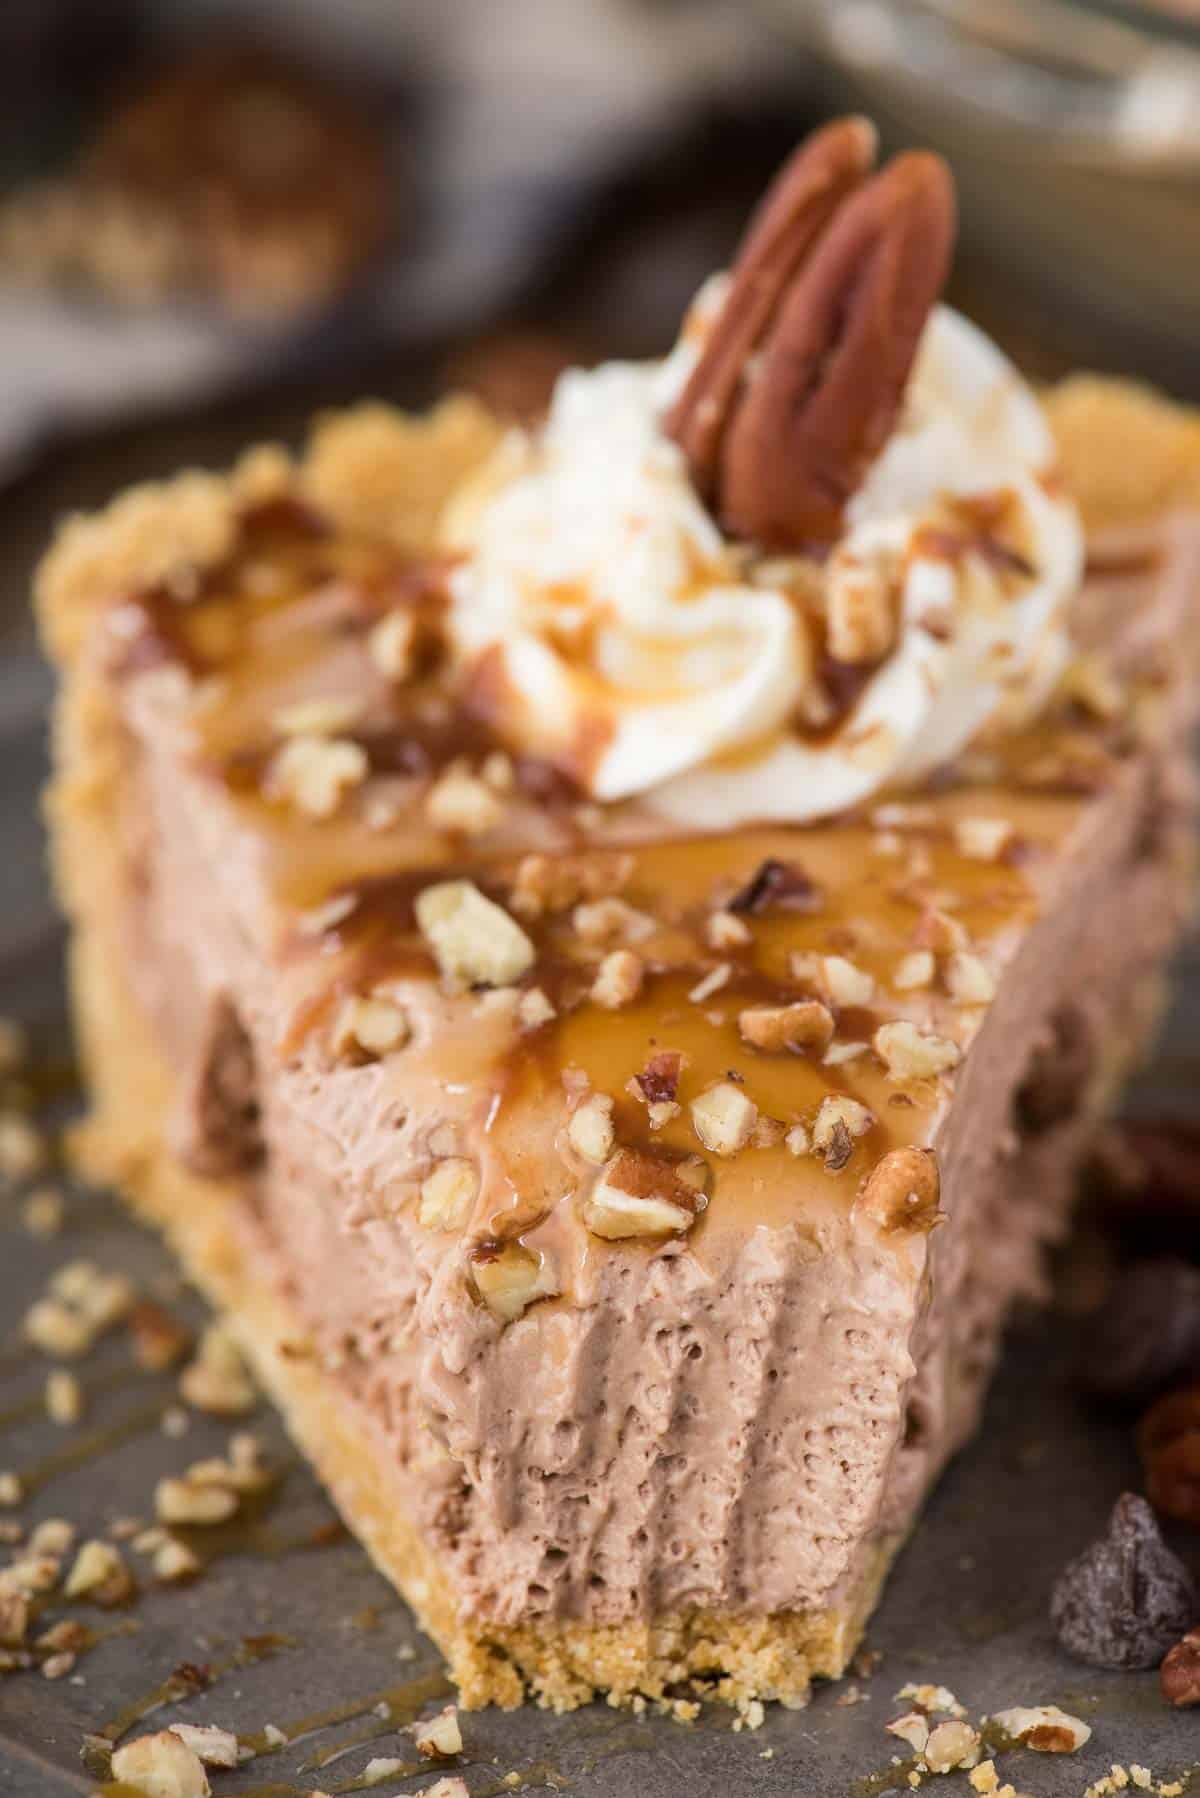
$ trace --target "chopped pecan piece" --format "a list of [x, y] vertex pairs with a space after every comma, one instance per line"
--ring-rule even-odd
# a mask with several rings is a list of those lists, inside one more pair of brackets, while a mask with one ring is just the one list
[[937, 157], [914, 153], [899, 156], [881, 173], [864, 181], [873, 157], [873, 138], [857, 120], [831, 126], [803, 147], [786, 170], [740, 256], [718, 328], [667, 426], [687, 453], [696, 485], [732, 534], [770, 548], [796, 548], [834, 541], [845, 505], [891, 433], [926, 319], [945, 281], [954, 233], [954, 198], [949, 172]]
[[911, 1147], [892, 1150], [880, 1160], [866, 1177], [855, 1201], [856, 1212], [869, 1218], [883, 1231], [929, 1232], [939, 1220], [940, 1177], [936, 1159], [932, 1151]]
[[787, 290], [847, 196], [859, 186], [874, 164], [876, 132], [866, 120], [853, 118], [834, 122], [804, 142], [776, 177], [750, 224], [733, 269], [729, 291], [697, 367], [667, 421], [667, 429], [683, 449], [697, 490], [710, 502], [715, 498], [721, 469], [724, 432], [742, 387], [747, 363], [768, 332]]
[[608, 1240], [679, 1234], [691, 1228], [701, 1204], [699, 1193], [681, 1178], [673, 1164], [629, 1150], [621, 1150], [612, 1158], [584, 1200], [582, 1208], [584, 1221], [591, 1232]]
[[1200, 1704], [1200, 1627], [1189, 1631], [1168, 1653], [1163, 1661], [1160, 1672], [1161, 1687], [1165, 1698], [1173, 1705], [1181, 1708]]
[[813, 882], [798, 864], [770, 858], [762, 863], [748, 884], [730, 900], [726, 910], [734, 914], [758, 915], [772, 908], [806, 911], [816, 909], [819, 903], [819, 893]]

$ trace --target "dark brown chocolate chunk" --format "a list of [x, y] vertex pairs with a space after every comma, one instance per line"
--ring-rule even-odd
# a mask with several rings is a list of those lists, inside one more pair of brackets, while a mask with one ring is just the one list
[[1069, 1653], [1093, 1666], [1142, 1670], [1156, 1666], [1197, 1616], [1197, 1591], [1188, 1571], [1164, 1543], [1151, 1506], [1137, 1494], [1124, 1493], [1113, 1508], [1107, 1531], [1064, 1569], [1052, 1592], [1050, 1612], [1057, 1639]]
[[1107, 1398], [1148, 1401], [1181, 1377], [1200, 1370], [1200, 1269], [1174, 1257], [1161, 1257], [1136, 1265], [1120, 1279], [1110, 1300], [1096, 1319], [1090, 1321], [1082, 1354], [1081, 1381], [1090, 1391]]
[[1189, 1631], [1168, 1653], [1162, 1663], [1160, 1677], [1162, 1691], [1168, 1702], [1180, 1708], [1200, 1704], [1200, 1627]]
[[818, 889], [800, 865], [769, 858], [762, 863], [749, 883], [730, 901], [727, 909], [735, 913], [758, 915], [772, 908], [805, 911], [815, 910], [819, 903]]

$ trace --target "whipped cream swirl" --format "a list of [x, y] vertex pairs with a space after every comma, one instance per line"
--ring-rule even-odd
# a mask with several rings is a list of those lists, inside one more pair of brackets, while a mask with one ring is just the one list
[[[561, 376], [545, 427], [535, 436], [515, 433], [450, 514], [447, 532], [465, 557], [453, 580], [452, 633], [469, 678], [477, 671], [500, 729], [523, 748], [567, 766], [599, 801], [639, 796], [682, 823], [713, 830], [756, 819], [801, 821], [841, 812], [889, 786], [911, 783], [958, 755], [990, 721], [1038, 709], [1069, 655], [1065, 611], [1082, 573], [1082, 534], [1073, 505], [1050, 484], [1055, 448], [1037, 400], [991, 341], [949, 308], [936, 308], [925, 330], [896, 429], [848, 508], [843, 536], [823, 564], [759, 557], [726, 539], [692, 487], [683, 455], [660, 422], [690, 375], [726, 289], [719, 276], [701, 291], [674, 352], [660, 365], [613, 364]], [[869, 644], [848, 685], [854, 700], [839, 710], [828, 699], [829, 653], [839, 656], [839, 621], [859, 619], [863, 592], [888, 627], [885, 646]]]

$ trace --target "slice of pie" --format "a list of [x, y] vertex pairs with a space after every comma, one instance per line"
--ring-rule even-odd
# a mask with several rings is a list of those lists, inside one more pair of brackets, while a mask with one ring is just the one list
[[903, 156], [875, 175], [871, 132], [849, 120], [803, 146], [761, 209], [731, 275], [705, 287], [664, 364], [567, 373], [542, 430], [506, 434], [464, 400], [415, 422], [373, 405], [321, 423], [301, 459], [259, 449], [224, 477], [189, 472], [66, 525], [39, 578], [44, 635], [64, 674], [51, 811], [92, 1111], [77, 1140], [80, 1163], [160, 1225], [237, 1336], [348, 1520], [445, 1652], [466, 1703], [577, 1705], [596, 1694], [803, 1700], [811, 1678], [843, 1670], [925, 1492], [973, 1427], [1010, 1302], [1039, 1288], [1041, 1248], [1064, 1230], [1074, 1168], [1160, 1009], [1163, 965], [1189, 901], [1199, 550], [1200, 424], [1138, 388], [1079, 379], [1038, 402], [987, 340], [937, 302], [954, 228], [948, 176], [932, 157]]

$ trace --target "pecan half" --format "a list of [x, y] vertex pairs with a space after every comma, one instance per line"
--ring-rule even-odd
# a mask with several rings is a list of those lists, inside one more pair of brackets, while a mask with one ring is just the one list
[[747, 361], [766, 335], [787, 288], [848, 194], [858, 187], [874, 165], [877, 135], [868, 120], [850, 117], [831, 124], [804, 141], [776, 177], [751, 221], [732, 271], [728, 294], [695, 370], [667, 420], [666, 429], [687, 455], [693, 484], [707, 501], [716, 495], [722, 436], [741, 384]]
[[924, 326], [947, 275], [956, 222], [952, 179], [941, 159], [921, 152], [904, 154], [868, 180], [874, 136], [861, 120], [845, 120], [819, 134], [796, 154], [748, 236], [712, 338], [666, 427], [688, 456], [693, 481], [731, 534], [775, 550], [827, 545], [839, 534], [843, 510], [893, 428]]

